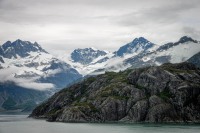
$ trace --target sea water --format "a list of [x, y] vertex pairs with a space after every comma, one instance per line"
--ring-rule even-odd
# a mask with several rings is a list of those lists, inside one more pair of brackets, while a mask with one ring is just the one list
[[14, 114], [10, 113], [12, 114], [0, 114], [0, 133], [200, 133], [200, 125], [186, 124], [131, 124], [113, 123], [115, 124], [108, 123], [104, 124], [100, 123], [70, 123], [52, 122], [48, 122], [44, 120], [38, 120], [30, 118], [26, 118], [28, 117], [27, 113], [26, 115], [22, 114]]

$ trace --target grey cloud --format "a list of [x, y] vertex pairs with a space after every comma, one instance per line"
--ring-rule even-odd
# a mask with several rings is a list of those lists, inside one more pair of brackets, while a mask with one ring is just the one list
[[190, 36], [194, 37], [194, 39], [200, 39], [200, 30], [190, 27], [183, 27], [183, 33]]
[[10, 67], [11, 68], [4, 69], [0, 69], [0, 82], [3, 83], [9, 81], [16, 83], [19, 86], [24, 87], [28, 89], [44, 90], [50, 89], [54, 87], [54, 85], [50, 83], [38, 83], [34, 80], [37, 80], [33, 78], [34, 79], [29, 78], [31, 79], [27, 78], [16, 78], [13, 76], [13, 72], [14, 73], [19, 70], [18, 69], [20, 70], [20, 68], [14, 68]]
[[137, 11], [122, 15], [118, 16], [111, 17], [112, 22], [116, 22], [121, 25], [126, 26], [136, 26], [144, 24], [158, 24], [156, 25], [163, 24], [164, 24], [178, 23], [182, 13], [195, 8], [199, 8], [200, 6], [197, 4], [195, 4], [190, 1], [190, 3], [188, 2], [180, 2], [180, 1], [176, 3], [178, 4], [171, 3], [173, 4], [167, 4], [163, 6], [152, 7], [148, 7], [144, 9], [141, 9]]
[[9, 40], [13, 41], [19, 38], [23, 40], [37, 41], [48, 50], [63, 50], [74, 49], [78, 47], [96, 47], [102, 49], [111, 49], [115, 50], [120, 46], [132, 40], [134, 37], [143, 36], [155, 43], [160, 44], [167, 41], [176, 40], [184, 34], [188, 34], [192, 36], [199, 36], [199, 32], [197, 31], [200, 27], [198, 12], [200, 12], [200, 4], [199, 0], [153, 0], [77, 0], [4, 0], [0, 0], [0, 44], [4, 43], [3, 41]]

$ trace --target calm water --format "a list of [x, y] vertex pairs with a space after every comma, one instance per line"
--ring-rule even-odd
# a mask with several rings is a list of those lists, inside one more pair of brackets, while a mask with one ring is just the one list
[[43, 120], [38, 120], [27, 118], [27, 115], [13, 115], [3, 114], [5, 115], [0, 115], [0, 133], [200, 133], [200, 125], [171, 125], [151, 124], [90, 124], [82, 123], [78, 124], [72, 123], [65, 123], [47, 122]]

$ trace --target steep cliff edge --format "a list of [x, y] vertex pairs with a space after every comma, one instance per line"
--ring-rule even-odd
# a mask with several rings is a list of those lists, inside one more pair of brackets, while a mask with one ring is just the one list
[[146, 122], [200, 122], [200, 69], [189, 63], [181, 63], [179, 64], [167, 64], [157, 67], [149, 67], [131, 70], [127, 70], [119, 73], [109, 72], [95, 77], [91, 77], [83, 81], [68, 88], [62, 90], [54, 95], [49, 99], [35, 109], [30, 116], [36, 118], [44, 118], [50, 121], [71, 122], [106, 122], [111, 121]]

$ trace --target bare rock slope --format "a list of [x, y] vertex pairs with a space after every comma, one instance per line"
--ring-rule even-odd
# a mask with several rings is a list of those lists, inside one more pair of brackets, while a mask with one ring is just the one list
[[64, 89], [54, 95], [49, 99], [35, 109], [30, 116], [36, 118], [44, 118], [50, 121], [71, 122], [104, 122], [115, 121], [138, 122], [200, 122], [200, 69], [189, 63], [181, 63], [179, 64], [167, 64], [157, 67], [149, 67], [124, 71], [119, 73], [109, 72], [94, 77], [90, 77], [81, 82]]

